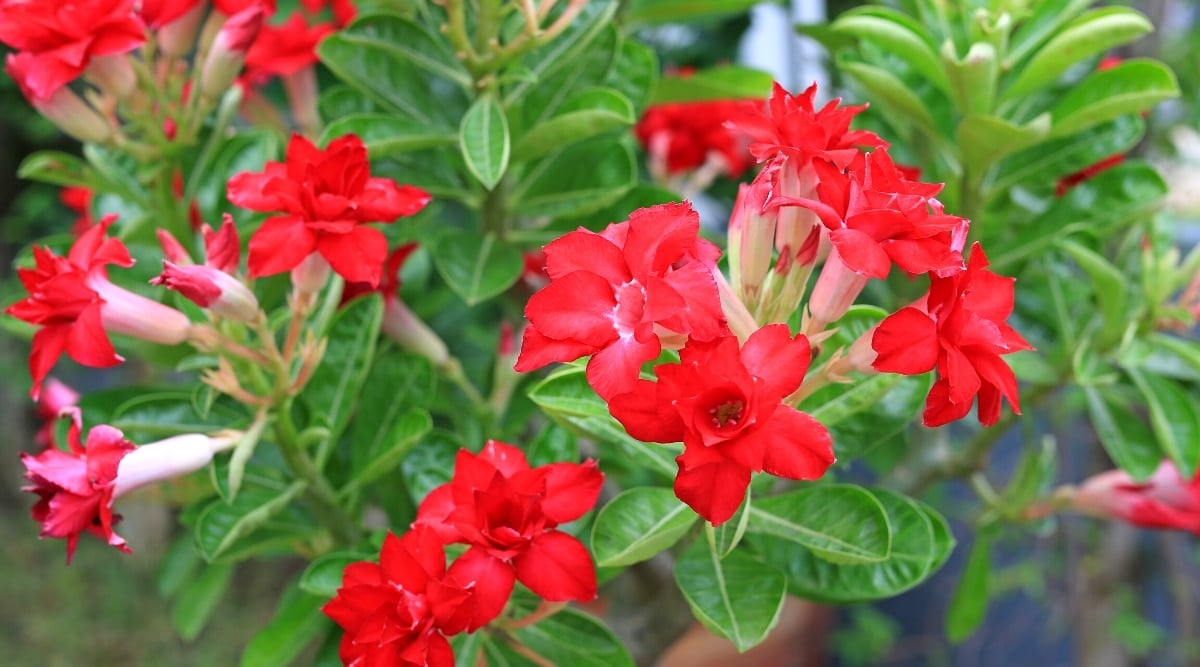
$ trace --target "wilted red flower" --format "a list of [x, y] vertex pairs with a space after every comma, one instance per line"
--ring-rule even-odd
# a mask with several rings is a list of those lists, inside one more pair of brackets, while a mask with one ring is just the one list
[[946, 277], [931, 275], [930, 291], [924, 299], [889, 316], [880, 323], [872, 337], [872, 347], [878, 355], [872, 365], [878, 371], [914, 375], [937, 369], [938, 379], [929, 392], [923, 419], [926, 426], [939, 426], [964, 417], [979, 395], [978, 418], [983, 425], [993, 425], [999, 418], [1002, 397], [1007, 399], [1015, 413], [1020, 413], [1016, 377], [1000, 356], [1034, 348], [1005, 321], [1014, 309], [1014, 279], [999, 276], [986, 269], [988, 261], [978, 242], [972, 249], [966, 270]]
[[335, 29], [330, 24], [315, 24], [310, 27], [302, 14], [296, 12], [282, 25], [264, 24], [245, 60], [245, 78], [255, 85], [262, 85], [273, 77], [292, 74], [317, 63], [316, 49], [318, 43]]
[[362, 225], [372, 222], [390, 223], [400, 216], [412, 215], [424, 208], [430, 198], [426, 192], [413, 186], [400, 186], [390, 179], [371, 177], [366, 147], [358, 136], [346, 135], [334, 140], [322, 151], [301, 135], [294, 135], [288, 145], [286, 162], [268, 162], [262, 174], [245, 172], [234, 176], [228, 183], [228, 197], [234, 204], [251, 210], [283, 214], [268, 218], [250, 239], [248, 266], [252, 276], [270, 275], [293, 269], [312, 253], [318, 253], [347, 281], [378, 285], [387, 253], [387, 242], [381, 231]]
[[367, 561], [353, 563], [344, 568], [342, 585], [337, 595], [321, 609], [345, 631], [340, 642], [339, 653], [344, 665], [354, 667], [452, 667], [454, 662], [453, 650], [443, 634], [455, 634], [462, 630], [446, 630], [444, 626], [452, 624], [463, 606], [469, 606], [474, 595], [472, 591], [457, 585], [446, 569], [444, 545], [433, 529], [415, 524], [410, 531], [400, 538], [389, 532], [383, 543], [378, 564]]
[[134, 264], [121, 240], [106, 237], [106, 231], [117, 216], [107, 216], [76, 239], [66, 257], [61, 257], [44, 247], [34, 247], [35, 268], [18, 268], [18, 276], [30, 296], [11, 305], [4, 313], [41, 327], [33, 337], [30, 370], [33, 380], [32, 396], [36, 399], [43, 379], [64, 351], [77, 362], [90, 367], [108, 367], [121, 363], [106, 332], [120, 333], [163, 344], [179, 344], [187, 339], [191, 325], [185, 314], [114, 285], [107, 278], [106, 267], [111, 264], [127, 268]]
[[655, 105], [647, 108], [635, 128], [635, 134], [645, 150], [664, 165], [669, 175], [700, 168], [714, 153], [722, 158], [729, 176], [736, 178], [755, 163], [748, 150], [748, 138], [726, 124], [739, 113], [752, 113], [762, 107], [762, 100], [714, 100], [700, 102]]
[[420, 505], [414, 526], [427, 525], [439, 534], [444, 541], [465, 543], [471, 546], [449, 569], [459, 582], [475, 582], [476, 607], [473, 617], [461, 619], [462, 628], [472, 632], [502, 612], [516, 579], [547, 601], [589, 601], [595, 598], [597, 586], [594, 566], [586, 547], [574, 537], [557, 529], [558, 525], [577, 519], [595, 506], [604, 478], [593, 460], [583, 464], [557, 463], [531, 468], [521, 449], [490, 439], [478, 456], [462, 449], [457, 456], [453, 480], [433, 490]]
[[524, 313], [531, 324], [525, 329], [516, 371], [529, 372], [554, 361], [570, 361], [586, 355], [593, 355], [587, 366], [588, 383], [605, 399], [632, 389], [642, 364], [657, 357], [663, 347], [659, 336], [688, 335], [708, 340], [727, 332], [713, 273], [720, 250], [698, 236], [700, 219], [689, 203], [674, 203], [633, 211], [628, 221], [612, 224], [599, 234], [582, 229], [565, 235], [545, 246], [546, 270], [552, 282], [529, 299]]
[[68, 83], [83, 74], [94, 57], [127, 53], [145, 42], [144, 26], [141, 20], [133, 11], [133, 0], [92, 0], [88, 2], [48, 2], [44, 0], [6, 0], [0, 3], [0, 42], [22, 52], [29, 62], [22, 70], [21, 87], [31, 99], [46, 100]]
[[808, 480], [820, 478], [835, 460], [828, 429], [810, 416], [782, 403], [783, 399], [800, 387], [811, 360], [810, 342], [801, 334], [792, 337], [786, 324], [770, 324], [754, 332], [740, 349], [736, 337], [728, 336], [712, 341], [690, 340], [680, 353], [680, 364], [662, 364], [655, 367], [656, 382], [638, 379], [635, 390], [612, 398], [608, 408], [630, 435], [642, 441], [663, 443], [684, 442], [684, 452], [676, 459], [680, 469], [674, 485], [677, 496], [715, 526], [729, 520], [743, 501], [753, 472], [763, 471], [787, 479]]
[[1184, 530], [1200, 536], [1200, 474], [1194, 475], [1190, 481], [1183, 477], [1174, 463], [1164, 460], [1146, 482], [1136, 482], [1123, 470], [1110, 470], [1085, 480], [1070, 496], [1074, 508], [1096, 515], [1121, 519], [1138, 526], [1150, 528]]

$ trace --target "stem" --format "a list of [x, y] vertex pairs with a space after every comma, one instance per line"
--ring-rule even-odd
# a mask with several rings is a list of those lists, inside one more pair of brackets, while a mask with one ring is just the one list
[[507, 205], [508, 186], [506, 177], [502, 177], [493, 190], [486, 190], [481, 203], [480, 212], [482, 228], [485, 233], [494, 233], [499, 241], [506, 242], [509, 224]]
[[311, 502], [319, 521], [331, 532], [338, 544], [345, 546], [357, 543], [359, 539], [359, 534], [356, 524], [337, 502], [336, 493], [327, 480], [300, 446], [299, 437], [290, 414], [290, 400], [277, 406], [275, 425], [275, 431], [280, 450], [289, 468], [295, 476], [307, 483], [305, 494]]
[[161, 226], [165, 227], [184, 247], [187, 252], [194, 254], [196, 250], [195, 245], [195, 235], [191, 230], [185, 215], [181, 215], [178, 200], [173, 189], [173, 179], [176, 172], [177, 166], [173, 161], [168, 161], [160, 167], [154, 178], [155, 182], [155, 202]]

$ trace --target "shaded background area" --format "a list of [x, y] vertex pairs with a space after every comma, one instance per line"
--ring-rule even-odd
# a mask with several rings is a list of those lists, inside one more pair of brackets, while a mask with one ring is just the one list
[[[883, 603], [816, 612], [828, 619], [832, 632], [823, 635], [825, 663], [848, 666], [1028, 665], [1177, 666], [1200, 664], [1200, 553], [1192, 536], [1141, 532], [1123, 526], [1071, 518], [1041, 527], [1042, 533], [1008, 531], [995, 562], [993, 605], [981, 630], [958, 647], [947, 643], [942, 630], [946, 610], [970, 548], [963, 520], [970, 519], [971, 492], [953, 484], [933, 504], [949, 510], [960, 545], [945, 569], [918, 589]], [[0, 340], [0, 542], [0, 629], [1, 663], [56, 666], [165, 665], [234, 665], [249, 638], [270, 618], [281, 587], [303, 564], [294, 560], [272, 560], [238, 567], [230, 593], [222, 601], [184, 600], [174, 607], [162, 593], [180, 582], [159, 573], [157, 565], [181, 530], [171, 513], [155, 501], [123, 500], [120, 510], [130, 519], [118, 529], [134, 544], [135, 554], [127, 558], [91, 538], [82, 539], [73, 565], [66, 567], [63, 542], [36, 540], [37, 526], [27, 515], [33, 497], [19, 492], [22, 482], [17, 452], [30, 448], [33, 426], [25, 343], [7, 335]], [[26, 105], [11, 80], [0, 75], [0, 307], [16, 299], [19, 292], [11, 262], [32, 239], [67, 231], [75, 215], [59, 202], [56, 188], [19, 181], [15, 176], [20, 160], [32, 151], [47, 148], [79, 152]], [[1200, 46], [1196, 2], [1158, 1], [1134, 3], [1165, 29], [1137, 43], [1133, 55], [1154, 54], [1174, 66], [1185, 98], [1156, 112], [1145, 151], [1164, 157], [1167, 174], [1179, 192], [1168, 215], [1196, 218], [1200, 207], [1200, 138], [1170, 132], [1169, 127], [1200, 127]], [[737, 59], [739, 41], [752, 24], [746, 16], [697, 26], [661, 28], [641, 36], [660, 50], [665, 65], [701, 67]], [[1060, 443], [1059, 479], [1076, 480], [1110, 465], [1090, 434], [1052, 412], [1044, 416]], [[191, 641], [179, 637], [180, 609], [214, 604], [211, 622]], [[787, 42], [787, 12], [769, 3], [756, 13], [756, 28]], [[55, 375], [84, 391], [111, 382], [111, 376], [79, 369], [66, 361]], [[993, 462], [999, 480], [1009, 475], [1020, 446], [1018, 433], [997, 449]], [[780, 638], [779, 665], [812, 664], [793, 638]], [[831, 2], [823, 8], [830, 17], [858, 3]], [[808, 16], [824, 3], [798, 0], [794, 4]], [[731, 198], [735, 188], [727, 182], [715, 190], [718, 198]], [[794, 87], [804, 82], [785, 66], [782, 78]], [[1198, 237], [1194, 223], [1182, 230], [1191, 243]], [[786, 50], [790, 58], [810, 51]]]

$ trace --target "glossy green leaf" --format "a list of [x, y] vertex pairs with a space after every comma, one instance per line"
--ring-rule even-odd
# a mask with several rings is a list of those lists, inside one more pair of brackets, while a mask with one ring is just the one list
[[864, 90], [869, 98], [876, 101], [881, 106], [885, 106], [900, 119], [905, 119], [930, 136], [936, 136], [938, 132], [937, 126], [926, 105], [906, 84], [894, 74], [880, 67], [851, 59], [846, 53], [838, 58], [838, 69], [853, 78]]
[[769, 73], [745, 67], [729, 65], [700, 70], [689, 76], [665, 76], [659, 80], [652, 97], [652, 104], [682, 103], [724, 99], [763, 99], [771, 94], [774, 79]]
[[983, 621], [987, 609], [989, 597], [989, 576], [991, 572], [991, 541], [982, 534], [978, 534], [954, 594], [947, 609], [946, 618], [946, 633], [951, 642], [957, 643], [962, 641], [973, 633]]
[[439, 78], [452, 81], [465, 89], [474, 85], [471, 76], [454, 55], [448, 41], [433, 34], [425, 26], [404, 17], [389, 13], [359, 15], [350, 26], [331, 35], [359, 48], [380, 50], [392, 60], [407, 62]]
[[361, 114], [366, 115], [374, 115], [379, 114], [381, 110], [380, 105], [361, 91], [347, 84], [335, 84], [328, 87], [323, 87], [318, 100], [318, 109], [322, 118], [335, 121], [344, 117]]
[[900, 383], [903, 376], [887, 373], [880, 373], [860, 379], [853, 384], [832, 386], [824, 388], [802, 403], [801, 407], [806, 408], [811, 407], [808, 413], [828, 428], [858, 413], [865, 411], [888, 394], [894, 386]]
[[519, 279], [523, 266], [523, 258], [520, 250], [497, 239], [495, 234], [463, 231], [451, 233], [441, 237], [433, 248], [433, 253], [436, 267], [449, 286], [470, 306], [474, 305], [500, 294]]
[[992, 112], [999, 71], [998, 55], [993, 45], [986, 42], [978, 42], [971, 45], [967, 53], [961, 59], [957, 56], [954, 45], [950, 40], [943, 45], [941, 53], [947, 74], [951, 96], [960, 113], [986, 115]]
[[541, 408], [549, 414], [579, 416], [609, 416], [607, 405], [588, 384], [584, 367], [579, 365], [569, 365], [557, 369], [550, 375], [533, 387], [529, 392], [529, 397]]
[[1192, 395], [1175, 381], [1128, 367], [1126, 371], [1145, 399], [1149, 409], [1151, 425], [1161, 448], [1176, 465], [1183, 476], [1189, 480], [1195, 473], [1200, 459], [1200, 408]]
[[328, 599], [334, 597], [343, 583], [343, 572], [349, 564], [357, 562], [375, 560], [375, 556], [355, 552], [339, 551], [324, 554], [311, 562], [301, 575], [298, 585], [301, 590], [313, 596]]
[[514, 108], [523, 97], [541, 86], [561, 69], [577, 66], [579, 58], [588, 51], [596, 38], [609, 27], [618, 5], [615, 0], [589, 0], [561, 34], [545, 46], [530, 53], [519, 64], [527, 71], [527, 75], [505, 90], [503, 100], [505, 108]]
[[542, 429], [528, 444], [525, 453], [530, 465], [534, 467], [561, 462], [573, 462], [580, 459], [579, 445], [575, 434], [563, 427], [555, 423], [548, 423]]
[[659, 60], [653, 49], [634, 39], [623, 39], [604, 85], [621, 92], [632, 103], [635, 117], [639, 117], [649, 104], [659, 80]]
[[1093, 427], [1102, 445], [1117, 466], [1129, 473], [1135, 480], [1145, 480], [1151, 476], [1161, 461], [1163, 456], [1152, 431], [1135, 411], [1129, 401], [1118, 394], [1101, 387], [1084, 387], [1088, 410]]
[[1127, 279], [1124, 273], [1101, 255], [1079, 244], [1069, 240], [1062, 240], [1059, 244], [1088, 276], [1090, 285], [1099, 306], [1104, 323], [1098, 334], [1102, 340], [1113, 340], [1119, 337], [1129, 321], [1127, 314]]
[[1138, 143], [1145, 131], [1145, 122], [1137, 116], [1125, 116], [1066, 138], [1042, 142], [1002, 159], [995, 172], [996, 176], [989, 187], [993, 192], [1005, 192], [1014, 185], [1025, 183], [1045, 188], [1061, 177], [1079, 171], [1112, 155], [1125, 152]]
[[211, 563], [227, 552], [240, 540], [250, 535], [268, 523], [271, 519], [287, 510], [295, 499], [304, 490], [304, 483], [296, 482], [284, 488], [246, 485], [232, 503], [220, 498], [213, 501], [202, 511], [197, 520], [195, 530], [197, 545], [203, 557]]
[[884, 51], [903, 60], [922, 78], [948, 93], [949, 86], [940, 56], [926, 37], [928, 30], [908, 16], [898, 11], [885, 7], [857, 7], [841, 14], [831, 25], [832, 31], [875, 43]]
[[198, 568], [203, 566], [203, 562], [196, 550], [194, 540], [191, 535], [181, 534], [173, 539], [165, 554], [159, 560], [156, 581], [156, 589], [161, 596], [170, 598], [175, 596], [185, 583], [193, 579]]
[[173, 626], [185, 641], [190, 641], [196, 638], [207, 624], [220, 601], [226, 592], [232, 580], [234, 569], [231, 565], [208, 565], [202, 569], [199, 575], [185, 583], [178, 596], [171, 605], [170, 618]]
[[331, 625], [320, 609], [328, 600], [327, 596], [309, 594], [292, 585], [285, 591], [271, 620], [248, 644], [241, 657], [240, 667], [287, 667], [315, 639], [323, 637]]
[[422, 439], [417, 447], [402, 461], [401, 468], [407, 486], [415, 502], [423, 499], [435, 488], [451, 480], [454, 469], [456, 456], [461, 449], [465, 448], [465, 444], [457, 433], [436, 429]]
[[328, 341], [323, 358], [299, 397], [310, 409], [313, 425], [323, 426], [330, 431], [330, 438], [336, 440], [346, 425], [362, 389], [373, 360], [383, 315], [383, 300], [377, 293], [351, 301], [339, 312], [332, 322], [327, 333]]
[[758, 0], [633, 0], [625, 14], [625, 20], [631, 24], [664, 22], [676, 23], [695, 19], [712, 17], [743, 12], [758, 4]]
[[467, 166], [470, 171], [486, 189], [491, 190], [497, 185], [507, 169], [511, 150], [511, 139], [504, 111], [492, 95], [483, 95], [477, 99], [462, 119], [459, 130], [459, 146]]
[[55, 185], [97, 188], [102, 181], [91, 166], [78, 156], [58, 151], [39, 151], [26, 156], [16, 170], [19, 178]]
[[[601, 209], [619, 198], [635, 186], [637, 179], [637, 167], [633, 151], [628, 142], [615, 142], [601, 137], [575, 144], [531, 164], [521, 177], [511, 196], [514, 212], [526, 216], [567, 217], [581, 215]], [[579, 165], [588, 165], [588, 169], [578, 169]]]
[[565, 104], [588, 91], [608, 87], [620, 46], [624, 40], [614, 24], [602, 29], [594, 38], [586, 50], [576, 55], [570, 67], [558, 68], [522, 96], [519, 104], [506, 106], [507, 116], [513, 138], [525, 137], [533, 127], [547, 122], [564, 111]]
[[957, 141], [961, 151], [963, 163], [978, 172], [984, 171], [994, 163], [1005, 156], [1041, 142], [1047, 135], [1051, 126], [1051, 120], [1049, 114], [1042, 114], [1023, 125], [1016, 125], [996, 116], [975, 114], [971, 114], [964, 117], [957, 127]]
[[710, 630], [731, 640], [739, 651], [744, 651], [760, 643], [777, 622], [786, 597], [786, 578], [782, 572], [743, 551], [735, 551], [722, 560], [704, 541], [696, 541], [675, 563], [675, 580], [697, 619]]
[[840, 462], [848, 462], [862, 456], [876, 447], [888, 443], [891, 437], [900, 433], [916, 422], [924, 407], [933, 379], [932, 373], [917, 376], [900, 376], [898, 382], [888, 383], [888, 390], [871, 405], [855, 413], [848, 419], [840, 419], [837, 423], [827, 426], [833, 438], [835, 454]]
[[1016, 470], [1004, 491], [1003, 497], [1006, 506], [1016, 511], [1025, 507], [1035, 499], [1049, 493], [1054, 480], [1057, 468], [1057, 450], [1055, 437], [1047, 434], [1042, 439], [1040, 445], [1028, 446], [1024, 448]]
[[1124, 115], [1148, 110], [1160, 102], [1177, 97], [1179, 93], [1178, 83], [1172, 71], [1160, 62], [1148, 59], [1130, 59], [1113, 68], [1093, 73], [1061, 97], [1051, 109], [1053, 120], [1051, 136], [1060, 137], [1072, 134]]
[[1094, 4], [1094, 0], [1040, 0], [1029, 4], [1032, 14], [1022, 22], [1011, 38], [1004, 69], [1014, 69], [1017, 63], [1031, 54], [1063, 29], [1062, 28]]
[[595, 617], [575, 609], [567, 608], [534, 624], [519, 629], [514, 634], [523, 645], [546, 660], [548, 664], [576, 667], [633, 667], [634, 663], [628, 651], [618, 638]]
[[[215, 404], [207, 417], [200, 417], [192, 404], [190, 393], [176, 390], [162, 391], [147, 391], [142, 387], [142, 393], [122, 402], [102, 422], [98, 421], [92, 423], [106, 423], [123, 431], [127, 437], [136, 441], [149, 441], [189, 433], [206, 433], [225, 428], [240, 428], [250, 420], [241, 408], [223, 400]], [[101, 416], [85, 413], [90, 419], [97, 419]]]
[[428, 124], [399, 116], [379, 113], [360, 113], [338, 117], [327, 125], [322, 135], [322, 145], [335, 138], [348, 134], [359, 136], [366, 144], [370, 158], [376, 160], [411, 151], [455, 145], [459, 139], [454, 132], [433, 130]]
[[784, 569], [788, 576], [789, 591], [794, 595], [821, 602], [844, 604], [892, 597], [917, 585], [944, 564], [954, 546], [954, 540], [944, 519], [936, 512], [922, 503], [891, 492], [876, 489], [871, 492], [886, 510], [892, 533], [892, 549], [887, 561], [867, 564], [837, 564], [818, 557], [809, 550], [787, 540], [765, 535], [751, 535], [751, 542], [766, 561]]
[[843, 563], [866, 563], [884, 561], [891, 553], [891, 528], [884, 508], [874, 494], [857, 486], [827, 484], [808, 486], [785, 494], [757, 499], [751, 509], [747, 530], [753, 533], [770, 535], [793, 542], [832, 562]]
[[729, 555], [740, 544], [745, 533], [750, 518], [751, 496], [748, 490], [742, 503], [732, 517], [719, 526], [714, 526], [710, 523], [705, 523], [705, 535], [713, 552], [723, 559]]
[[424, 356], [392, 349], [376, 355], [358, 402], [356, 415], [351, 430], [351, 465], [354, 470], [363, 470], [369, 461], [376, 458], [396, 442], [394, 431], [397, 420], [415, 408], [426, 405], [435, 388], [437, 377], [431, 362]]
[[521, 162], [531, 160], [561, 149], [566, 146], [613, 129], [631, 126], [636, 120], [632, 104], [620, 91], [604, 88], [586, 90], [565, 102], [557, 115], [529, 129], [513, 148], [513, 160]]
[[353, 476], [339, 494], [363, 488], [397, 469], [403, 459], [416, 447], [420, 440], [432, 430], [433, 424], [430, 414], [422, 409], [411, 409], [397, 417], [377, 449], [366, 456], [361, 464], [356, 465]]
[[604, 506], [596, 516], [591, 535], [591, 548], [598, 565], [602, 567], [621, 567], [646, 560], [674, 545], [699, 518], [693, 510], [679, 500], [671, 489], [654, 487], [639, 487], [624, 491]]

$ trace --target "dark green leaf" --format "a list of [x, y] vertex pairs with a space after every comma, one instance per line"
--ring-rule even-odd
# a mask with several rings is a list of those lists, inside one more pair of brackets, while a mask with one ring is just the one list
[[[304, 488], [303, 483], [298, 482], [284, 488], [276, 488], [247, 484], [232, 503], [218, 498], [205, 508], [197, 520], [195, 531], [197, 544], [202, 555], [208, 562], [213, 562], [232, 549], [236, 543], [268, 524], [272, 518], [290, 509], [292, 502]], [[289, 537], [293, 540], [305, 536], [304, 532], [285, 530], [281, 537]], [[304, 517], [299, 517], [299, 521], [304, 521]], [[276, 545], [270, 543], [266, 548]]]
[[859, 487], [850, 485], [814, 485], [781, 495], [758, 499], [751, 509], [747, 530], [753, 533], [770, 535], [791, 541], [813, 551], [821, 557], [835, 563], [870, 563], [886, 560], [891, 552], [891, 530], [885, 510], [875, 495]]
[[1146, 400], [1149, 409], [1152, 427], [1162, 449], [1175, 463], [1184, 479], [1192, 478], [1200, 461], [1200, 416], [1196, 400], [1175, 381], [1156, 375], [1146, 373], [1138, 369], [1126, 368], [1127, 372]]
[[620, 640], [597, 619], [583, 612], [568, 608], [532, 625], [517, 630], [514, 634], [519, 641], [550, 664], [577, 667], [634, 667], [632, 658]]
[[376, 355], [364, 386], [368, 389], [360, 394], [351, 435], [351, 452], [352, 468], [361, 470], [394, 442], [392, 438], [394, 425], [401, 416], [413, 408], [425, 405], [433, 394], [437, 378], [431, 363], [425, 356], [393, 350]]
[[[547, 216], [554, 217], [565, 217], [581, 215], [598, 210], [618, 199], [636, 184], [636, 163], [633, 151], [627, 141], [615, 142], [601, 137], [575, 144], [531, 164], [514, 189], [511, 199], [514, 212], [529, 217]], [[577, 165], [588, 165], [588, 169], [579, 169]]]
[[377, 293], [352, 301], [337, 314], [326, 333], [329, 341], [323, 358], [299, 397], [308, 407], [313, 418], [311, 425], [320, 425], [330, 430], [329, 438], [336, 441], [345, 427], [362, 389], [373, 359], [383, 316], [383, 300]]
[[339, 493], [363, 488], [387, 474], [398, 469], [402, 461], [417, 445], [421, 438], [430, 432], [433, 426], [432, 419], [427, 411], [420, 409], [411, 409], [395, 419], [386, 435], [376, 450], [372, 451], [361, 463], [355, 467], [353, 477]]
[[1004, 119], [992, 115], [969, 114], [959, 124], [957, 130], [957, 142], [962, 153], [963, 164], [969, 165], [971, 169], [981, 173], [1001, 158], [1014, 152], [1040, 143], [1047, 135], [1051, 126], [1051, 120], [1048, 114], [1041, 114], [1029, 122], [1022, 125], [1016, 125]]
[[971, 635], [982, 622], [987, 610], [989, 595], [989, 577], [991, 570], [990, 557], [991, 549], [990, 540], [980, 533], [976, 539], [954, 595], [948, 607], [946, 617], [946, 627], [947, 635], [951, 642], [958, 643]]
[[464, 232], [449, 233], [441, 237], [433, 248], [434, 259], [438, 270], [451, 288], [470, 306], [477, 304], [501, 293], [518, 280], [523, 268], [523, 256], [517, 248], [498, 240], [493, 233]]
[[507, 122], [504, 111], [492, 95], [485, 95], [478, 98], [463, 117], [459, 129], [459, 146], [467, 167], [486, 189], [493, 190], [507, 169], [511, 148], [511, 141]]
[[778, 569], [755, 558], [743, 551], [735, 551], [722, 560], [704, 541], [697, 541], [676, 561], [675, 574], [676, 581], [697, 619], [710, 630], [732, 641], [739, 651], [744, 651], [760, 643], [777, 622], [786, 597], [786, 577]]
[[635, 117], [640, 115], [648, 105], [659, 80], [659, 65], [657, 56], [653, 49], [633, 39], [623, 39], [605, 85], [621, 92], [633, 105]]
[[559, 462], [574, 462], [579, 460], [580, 454], [576, 436], [570, 431], [555, 423], [548, 423], [529, 444], [526, 450], [526, 455], [530, 465], [534, 467]]
[[454, 433], [438, 429], [428, 434], [414, 450], [402, 462], [401, 467], [406, 484], [415, 501], [423, 499], [436, 487], [450, 481], [455, 465], [455, 459], [459, 451], [465, 447], [461, 437]]
[[591, 546], [598, 565], [602, 567], [620, 567], [646, 560], [674, 545], [698, 520], [698, 516], [675, 496], [672, 489], [653, 487], [640, 487], [624, 491], [603, 507], [597, 515], [592, 531]]
[[375, 560], [372, 555], [353, 552], [331, 552], [323, 555], [311, 562], [302, 574], [298, 582], [299, 589], [313, 596], [326, 599], [334, 597], [343, 584], [343, 572], [349, 564], [357, 562]]
[[1136, 116], [1126, 116], [1067, 138], [1044, 142], [1003, 159], [996, 171], [996, 179], [988, 185], [992, 191], [1003, 192], [1015, 185], [1026, 183], [1037, 186], [1047, 187], [1063, 176], [1077, 172], [1110, 156], [1127, 151], [1139, 141], [1145, 130], [1145, 122]]
[[293, 585], [285, 591], [270, 623], [253, 638], [242, 654], [240, 667], [285, 667], [292, 664], [297, 655], [313, 640], [323, 637], [331, 625], [321, 611], [322, 605], [328, 601], [327, 597], [313, 595], [303, 592]]
[[1107, 391], [1102, 387], [1084, 387], [1091, 422], [1102, 445], [1115, 464], [1128, 473], [1136, 480], [1145, 480], [1153, 474], [1163, 457], [1152, 432], [1139, 415], [1134, 412], [1128, 400], [1115, 392]]
[[171, 606], [170, 614], [171, 622], [184, 640], [191, 641], [197, 637], [210, 619], [213, 612], [230, 585], [234, 568], [230, 565], [218, 565], [205, 566], [199, 575], [185, 584]]
[[[148, 441], [189, 433], [206, 433], [222, 429], [243, 427], [249, 419], [232, 403], [223, 401], [215, 404], [207, 417], [201, 417], [193, 407], [190, 393], [183, 391], [148, 392], [143, 388], [143, 393], [121, 403], [104, 421], [125, 433], [126, 437], [136, 441]], [[96, 419], [100, 416], [87, 415]]]
[[562, 34], [545, 46], [532, 52], [522, 60], [522, 65], [530, 74], [506, 90], [503, 101], [506, 108], [515, 108], [517, 102], [524, 96], [542, 85], [561, 69], [576, 66], [581, 55], [586, 54], [595, 38], [608, 28], [618, 4], [615, 0], [590, 0], [570, 23]]
[[454, 132], [433, 130], [428, 124], [399, 116], [377, 113], [361, 113], [339, 117], [328, 124], [323, 134], [322, 144], [347, 134], [358, 135], [367, 146], [370, 158], [376, 160], [410, 151], [454, 145], [457, 141], [457, 136]]
[[929, 112], [927, 104], [913, 92], [908, 85], [890, 71], [874, 65], [854, 60], [847, 52], [838, 57], [838, 69], [846, 73], [858, 83], [872, 100], [876, 100], [881, 105], [886, 105], [893, 114], [911, 123], [929, 136], [935, 136], [939, 133], [937, 126]]
[[584, 91], [566, 101], [555, 116], [529, 129], [517, 143], [513, 151], [513, 160], [522, 162], [531, 160], [561, 149], [566, 146], [610, 130], [631, 126], [636, 120], [631, 102], [620, 91], [604, 88], [597, 88]]

